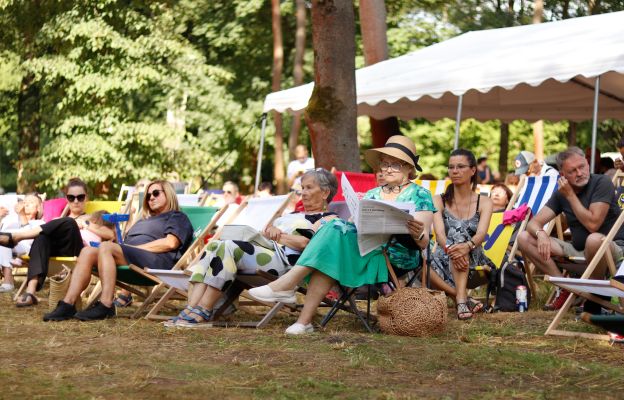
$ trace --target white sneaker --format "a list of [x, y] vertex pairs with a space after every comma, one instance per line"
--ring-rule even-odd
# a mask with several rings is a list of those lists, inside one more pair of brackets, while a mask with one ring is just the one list
[[290, 326], [286, 329], [285, 334], [290, 335], [302, 335], [307, 334], [315, 332], [314, 331], [313, 325], [311, 324], [304, 325], [300, 323], [294, 323], [294, 324]]
[[251, 297], [260, 301], [269, 302], [279, 302], [289, 304], [296, 304], [297, 300], [294, 290], [288, 291], [273, 291], [268, 285], [264, 285], [259, 287], [253, 288], [248, 291]]
[[13, 284], [4, 283], [0, 285], [0, 293], [7, 293], [12, 292], [15, 288]]

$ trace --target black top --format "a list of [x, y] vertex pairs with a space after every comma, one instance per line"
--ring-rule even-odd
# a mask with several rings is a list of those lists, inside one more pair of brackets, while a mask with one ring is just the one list
[[186, 215], [179, 211], [169, 211], [159, 215], [153, 216], [146, 219], [141, 219], [134, 224], [127, 233], [124, 244], [131, 245], [140, 245], [164, 238], [169, 234], [176, 236], [179, 240], [181, 244], [176, 250], [166, 253], [171, 259], [176, 260], [180, 258], [192, 243], [193, 237], [193, 228], [190, 221]]
[[[591, 174], [588, 183], [577, 196], [583, 206], [588, 209], [590, 204], [600, 202], [609, 204], [609, 209], [603, 222], [597, 232], [602, 234], [607, 235], [613, 226], [621, 211], [618, 205], [614, 187], [610, 179], [604, 175], [597, 175]], [[584, 250], [586, 240], [590, 233], [582, 224], [573, 212], [570, 204], [560, 192], [556, 191], [548, 201], [545, 206], [551, 209], [555, 214], [564, 213], [571, 231], [572, 239], [572, 243], [575, 249], [580, 251]], [[624, 227], [621, 227], [615, 237], [614, 241], [624, 241]]]

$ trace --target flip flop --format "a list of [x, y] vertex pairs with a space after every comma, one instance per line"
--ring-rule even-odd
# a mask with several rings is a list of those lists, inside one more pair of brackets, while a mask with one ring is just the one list
[[8, 247], [9, 248], [13, 248], [15, 247], [15, 243], [14, 243], [12, 234], [8, 232], [0, 232], [0, 237], [3, 236], [9, 237], [5, 245], [0, 243], [0, 246]]
[[20, 297], [19, 302], [16, 303], [16, 307], [29, 307], [37, 305], [39, 301], [38, 300], [35, 295], [34, 295], [30, 293], [25, 293]]

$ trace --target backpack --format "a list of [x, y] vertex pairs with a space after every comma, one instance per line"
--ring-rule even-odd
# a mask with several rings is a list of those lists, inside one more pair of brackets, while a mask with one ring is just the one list
[[531, 292], [526, 277], [523, 263], [517, 259], [511, 262], [505, 262], [502, 267], [492, 274], [493, 282], [492, 281], [493, 290], [496, 294], [496, 298], [493, 311], [499, 311], [508, 312], [517, 311], [516, 298], [516, 288], [521, 285], [527, 287], [527, 309], [531, 301]]

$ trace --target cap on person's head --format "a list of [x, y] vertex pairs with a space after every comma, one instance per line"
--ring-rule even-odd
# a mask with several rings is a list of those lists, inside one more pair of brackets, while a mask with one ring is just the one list
[[520, 175], [525, 174], [528, 170], [531, 163], [535, 160], [535, 156], [532, 152], [526, 151], [521, 151], [519, 155], [515, 159], [515, 170], [514, 175]]
[[405, 136], [399, 135], [394, 135], [388, 139], [384, 147], [370, 149], [365, 152], [365, 161], [375, 170], [379, 169], [380, 158], [382, 154], [385, 154], [406, 162], [422, 173], [422, 168], [418, 163], [419, 157], [416, 153], [416, 149], [413, 141]]

